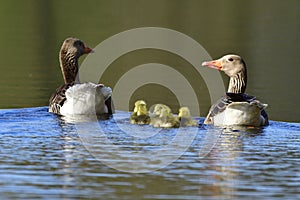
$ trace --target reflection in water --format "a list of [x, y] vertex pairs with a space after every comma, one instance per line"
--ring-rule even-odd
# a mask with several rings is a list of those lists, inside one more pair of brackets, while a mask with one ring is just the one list
[[[299, 44], [299, 9], [300, 1], [293, 0], [288, 2], [266, 0], [262, 2], [258, 0], [243, 2], [232, 0], [222, 2], [190, 1], [171, 1], [157, 2], [143, 1], [139, 2], [137, 7], [136, 1], [99, 1], [91, 3], [74, 0], [72, 4], [62, 1], [39, 1], [33, 0], [30, 5], [26, 2], [7, 1], [1, 4], [0, 21], [2, 29], [0, 33], [0, 43], [7, 48], [0, 49], [2, 76], [0, 80], [0, 90], [3, 95], [0, 104], [1, 108], [27, 107], [47, 105], [49, 97], [62, 81], [57, 57], [60, 45], [65, 38], [70, 36], [82, 38], [91, 46], [95, 46], [109, 37], [126, 30], [139, 27], [161, 27], [178, 31], [189, 36], [204, 46], [212, 57], [218, 57], [228, 53], [235, 53], [243, 56], [249, 67], [249, 85], [246, 92], [257, 96], [261, 101], [269, 104], [268, 112], [272, 120], [299, 121], [299, 108], [298, 103], [299, 93], [286, 88], [292, 88], [299, 83], [297, 75], [300, 70], [297, 66], [298, 60]], [[105, 77], [99, 77], [100, 80], [113, 86], [117, 83], [118, 79], [133, 67], [147, 63], [158, 63], [167, 65], [175, 69], [185, 76], [197, 93], [201, 110], [201, 116], [205, 116], [211, 104], [207, 87], [201, 77], [197, 76], [193, 67], [184, 59], [169, 52], [150, 49], [143, 49], [126, 54], [115, 60], [105, 72]], [[156, 95], [158, 85], [153, 84], [144, 87], [140, 86], [130, 101], [140, 96], [149, 98], [149, 102], [167, 102], [172, 107], [178, 107], [178, 101], [170, 91], [163, 87], [159, 87], [159, 92], [167, 95]], [[79, 17], [77, 13], [89, 13]], [[212, 16], [212, 10], [218, 14]], [[277, 38], [284, 38], [280, 42]], [[182, 49], [182, 45], [177, 48]]]
[[240, 178], [240, 167], [239, 161], [240, 155], [243, 151], [243, 137], [256, 136], [262, 132], [262, 128], [251, 128], [240, 126], [232, 126], [221, 129], [219, 129], [219, 133], [215, 134], [219, 136], [217, 143], [207, 157], [203, 158], [200, 162], [204, 162], [204, 170], [210, 172], [213, 168], [214, 173], [206, 175], [201, 175], [200, 182], [199, 193], [203, 195], [203, 193], [208, 196], [214, 196], [220, 198], [230, 199], [238, 197], [238, 189], [241, 185]]
[[101, 115], [72, 115], [62, 116], [58, 116], [61, 120], [67, 123], [78, 124], [76, 123], [91, 122], [97, 122], [103, 120], [107, 120], [112, 117], [108, 114], [105, 114]]
[[112, 119], [105, 121], [85, 123], [76, 123], [76, 128], [84, 146], [88, 149], [91, 154], [105, 164], [115, 169], [126, 172], [135, 173], [142, 173], [151, 172], [162, 168], [177, 160], [186, 150], [190, 146], [198, 132], [198, 127], [181, 127], [177, 129], [165, 128], [157, 128], [147, 125], [142, 126], [129, 124], [129, 116], [127, 112], [117, 112]]
[[[201, 139], [200, 145], [193, 146], [192, 148], [198, 148], [198, 152], [193, 159], [200, 163], [201, 175], [198, 181], [199, 192], [200, 196], [214, 196], [220, 198], [232, 198], [237, 197], [238, 189], [240, 185], [239, 176], [239, 163], [237, 160], [243, 150], [243, 138], [246, 137], [259, 135], [263, 129], [258, 128], [230, 127], [222, 129], [223, 128], [207, 127], [203, 130], [207, 131]], [[138, 178], [132, 180], [135, 182], [139, 179], [135, 173], [140, 171], [138, 167], [133, 165], [133, 169], [127, 168], [124, 158], [133, 163], [138, 161], [143, 162], [148, 159], [146, 154], [141, 154], [137, 158], [134, 152], [147, 151], [147, 148], [161, 145], [159, 141], [152, 139], [149, 144], [145, 138], [141, 140], [129, 138], [122, 133], [120, 127], [114, 125], [109, 129], [105, 129], [106, 131], [110, 130], [112, 135], [108, 138], [114, 141], [114, 145], [116, 145], [118, 149], [113, 149], [107, 145], [106, 151], [101, 150], [102, 143], [98, 143], [101, 138], [98, 133], [93, 133], [95, 131], [95, 125], [99, 123], [94, 121], [88, 122], [75, 122], [75, 124], [71, 124], [64, 122], [60, 123], [66, 144], [64, 147], [64, 153], [65, 161], [63, 165], [64, 172], [66, 172], [65, 183], [67, 186], [71, 183], [83, 181], [80, 179], [76, 179], [72, 176], [78, 169], [73, 169], [75, 152], [74, 140], [79, 142], [75, 135], [70, 138], [70, 133], [74, 133], [79, 130], [82, 131], [85, 127], [85, 132], [80, 134], [93, 134], [92, 140], [88, 141], [84, 141], [85, 147], [97, 158], [99, 167], [103, 168], [103, 163], [111, 163], [108, 165], [114, 167], [133, 173], [129, 176]], [[128, 113], [117, 112], [121, 116], [115, 116], [119, 124], [126, 124], [126, 120], [122, 117], [129, 115]], [[161, 167], [161, 162], [153, 162], [149, 160], [146, 165], [154, 170]], [[122, 145], [124, 149], [132, 151], [129, 157], [124, 154], [115, 155]], [[163, 137], [169, 138], [172, 134], [168, 136], [168, 131], [163, 131], [164, 136], [160, 136], [159, 140], [167, 142]], [[113, 171], [115, 177], [124, 176], [123, 172]], [[116, 123], [113, 119], [102, 122], [107, 126], [112, 123]], [[179, 162], [195, 162], [186, 158], [182, 157]], [[155, 182], [161, 178], [157, 177], [156, 173], [165, 176], [159, 172], [157, 172], [147, 177], [156, 176]], [[117, 178], [118, 182], [127, 181], [128, 178]], [[144, 132], [149, 131], [150, 126], [140, 126], [144, 128]], [[149, 187], [149, 184], [141, 183], [140, 187]], [[120, 136], [114, 135], [115, 130], [119, 130]], [[99, 158], [98, 153], [107, 154], [107, 156], [103, 156]], [[160, 152], [164, 154], [165, 159], [169, 152]], [[103, 178], [112, 175], [107, 174], [103, 174]], [[131, 188], [132, 192], [136, 192], [137, 188]], [[88, 139], [81, 135], [81, 140]], [[154, 195], [149, 195], [149, 197], [159, 197]], [[176, 172], [179, 168], [172, 169]], [[150, 185], [155, 180], [150, 180]], [[81, 125], [84, 125], [79, 129], [77, 128]], [[97, 170], [92, 173], [99, 173]], [[131, 126], [127, 120], [127, 125]], [[183, 179], [183, 184], [186, 184]], [[87, 144], [93, 146], [86, 146]], [[165, 182], [164, 179], [160, 180]], [[111, 164], [112, 160], [114, 164]], [[176, 187], [173, 182], [173, 186]]]
[[[228, 199], [235, 198], [239, 199], [260, 196], [267, 199], [295, 199], [299, 196], [298, 192], [300, 180], [299, 169], [300, 125], [296, 124], [271, 121], [270, 126], [260, 129], [242, 129], [238, 127], [223, 129], [211, 126], [203, 126], [193, 129], [184, 129], [186, 136], [196, 130], [198, 131], [192, 143], [176, 161], [158, 170], [147, 173], [130, 173], [119, 171], [106, 165], [93, 155], [84, 144], [78, 132], [78, 124], [99, 124], [107, 131], [107, 136], [115, 145], [123, 150], [142, 153], [156, 150], [162, 146], [170, 143], [176, 134], [173, 129], [155, 129], [150, 126], [140, 126], [139, 134], [149, 131], [157, 131], [155, 135], [148, 134], [142, 135], [126, 134], [120, 129], [125, 127], [129, 130], [134, 130], [135, 125], [130, 124], [129, 119], [130, 113], [118, 112], [114, 115], [114, 119], [99, 121], [71, 123], [62, 120], [55, 115], [47, 112], [47, 107], [12, 110], [0, 110], [0, 192], [2, 198], [23, 199], [45, 198], [54, 199], [62, 198], [71, 199], [99, 198], [110, 199]], [[149, 162], [148, 154], [133, 155], [108, 156], [116, 153], [110, 147], [103, 152], [107, 159], [121, 165], [125, 157], [130, 161], [135, 161], [131, 164], [132, 170], [137, 166], [133, 163], [139, 159], [148, 164], [150, 169], [157, 169], [161, 162]], [[170, 152], [162, 151], [160, 157], [165, 158], [170, 157]], [[86, 132], [97, 133], [94, 129], [87, 129], [95, 126], [85, 126]], [[98, 141], [90, 144], [97, 145]], [[203, 122], [203, 117], [199, 120]], [[123, 126], [112, 125], [118, 124]], [[130, 166], [126, 163], [126, 167]]]

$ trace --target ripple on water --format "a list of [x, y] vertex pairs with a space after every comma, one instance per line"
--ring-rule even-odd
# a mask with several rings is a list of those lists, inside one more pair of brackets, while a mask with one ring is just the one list
[[[300, 183], [300, 124], [271, 121], [270, 126], [260, 129], [224, 129], [208, 126], [182, 129], [186, 135], [196, 132], [191, 144], [177, 160], [161, 169], [148, 173], [130, 173], [119, 171], [104, 164], [83, 145], [83, 139], [78, 132], [78, 125], [63, 120], [54, 115], [47, 112], [47, 107], [35, 108], [0, 110], [0, 193], [2, 198], [19, 198], [23, 199], [42, 198], [58, 199], [64, 198], [116, 198], [139, 199], [143, 198], [154, 199], [211, 199], [253, 198], [257, 197], [264, 199], [300, 198], [298, 190]], [[118, 163], [121, 167], [135, 169], [138, 158], [148, 169], [157, 169], [166, 158], [177, 152], [162, 151], [157, 161], [158, 154], [148, 154], [160, 150], [162, 146], [168, 145], [179, 132], [175, 129], [156, 129], [149, 126], [136, 126], [129, 123], [128, 117], [131, 113], [117, 112], [114, 118], [108, 120], [83, 123], [94, 123], [93, 126], [86, 126], [88, 133], [99, 134], [96, 129], [88, 129], [96, 125], [104, 130], [108, 139], [120, 149], [108, 148], [100, 151], [108, 161]], [[119, 156], [111, 156], [119, 153]]]

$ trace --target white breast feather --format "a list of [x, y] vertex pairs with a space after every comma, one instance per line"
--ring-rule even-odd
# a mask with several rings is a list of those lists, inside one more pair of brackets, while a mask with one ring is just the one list
[[228, 125], [247, 125], [258, 126], [263, 125], [264, 121], [263, 117], [261, 116], [261, 112], [259, 106], [255, 104], [253, 104], [246, 102], [234, 102], [230, 104], [229, 104], [225, 110], [221, 113], [215, 116], [214, 116], [213, 120], [215, 125], [219, 126]]
[[85, 83], [81, 84], [76, 84], [68, 89], [66, 92], [66, 97], [67, 99], [64, 104], [61, 108], [60, 111], [62, 115], [86, 115], [103, 114], [108, 112], [107, 108], [105, 104], [105, 100], [111, 96], [112, 92], [111, 88], [92, 83]]

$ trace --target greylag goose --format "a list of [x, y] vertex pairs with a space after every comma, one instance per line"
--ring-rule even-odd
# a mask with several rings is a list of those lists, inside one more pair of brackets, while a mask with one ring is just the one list
[[134, 110], [130, 117], [130, 122], [133, 124], [138, 124], [142, 125], [145, 124], [149, 124], [150, 122], [150, 118], [149, 114], [147, 110], [146, 102], [142, 100], [139, 100], [135, 102], [135, 105]]
[[178, 118], [174, 117], [169, 107], [163, 104], [154, 104], [156, 105], [152, 106], [153, 110], [150, 115], [151, 119], [150, 125], [154, 126], [152, 127], [170, 128], [178, 128], [180, 125]]
[[81, 40], [74, 38], [67, 38], [63, 43], [59, 55], [60, 65], [65, 84], [61, 86], [54, 92], [50, 98], [49, 103], [49, 112], [55, 113], [61, 115], [87, 115], [96, 114], [98, 115], [107, 114], [111, 115], [114, 111], [113, 103], [111, 97], [112, 92], [111, 88], [104, 86], [103, 84], [85, 83], [80, 84], [76, 79], [78, 71], [78, 60], [80, 56], [93, 52], [93, 50], [85, 45]]
[[196, 122], [191, 116], [190, 111], [188, 107], [181, 107], [179, 110], [178, 118], [180, 122], [180, 126], [182, 127], [191, 126], [198, 126], [197, 120]]
[[246, 87], [247, 81], [247, 70], [246, 65], [244, 61], [240, 56], [236, 55], [226, 55], [216, 60], [204, 62], [201, 64], [204, 66], [222, 71], [230, 77], [229, 83], [228, 90], [225, 96], [220, 99], [213, 105], [212, 105], [204, 123], [207, 124], [213, 124], [219, 126], [233, 125], [252, 126], [261, 126], [268, 125], [268, 116], [264, 109], [268, 106], [264, 104], [259, 101], [253, 96], [245, 94]]

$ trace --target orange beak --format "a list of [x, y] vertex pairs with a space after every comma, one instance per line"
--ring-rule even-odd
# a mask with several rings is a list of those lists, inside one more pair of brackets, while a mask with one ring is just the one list
[[89, 53], [93, 53], [95, 51], [93, 49], [86, 46], [85, 48], [85, 52], [84, 53], [88, 54]]
[[202, 63], [202, 66], [205, 66], [213, 69], [222, 70], [222, 66], [221, 61], [217, 60], [212, 60], [214, 61], [207, 61]]

